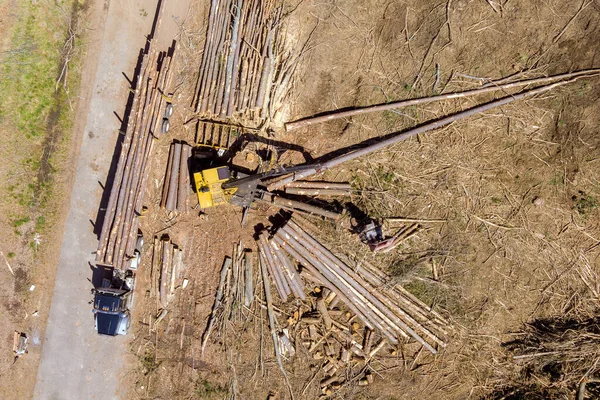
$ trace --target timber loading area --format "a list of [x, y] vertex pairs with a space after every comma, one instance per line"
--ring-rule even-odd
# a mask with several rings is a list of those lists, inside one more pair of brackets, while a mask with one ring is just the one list
[[[411, 201], [390, 194], [405, 183], [420, 185], [454, 167], [442, 164], [413, 179], [393, 170], [394, 163], [370, 165], [406, 146], [422, 145], [432, 133], [441, 138], [495, 113], [502, 113], [583, 84], [592, 85], [600, 69], [587, 69], [551, 74], [517, 75], [453, 91], [451, 75], [443, 90], [439, 90], [439, 69], [433, 95], [414, 96], [410, 86], [403, 99], [331, 110], [323, 109], [300, 114], [294, 109], [311, 110], [296, 104], [303, 85], [298, 83], [317, 44], [309, 31], [295, 34], [296, 12], [284, 1], [213, 0], [210, 4], [193, 4], [170, 47], [161, 49], [154, 39], [168, 13], [169, 1], [159, 4], [154, 30], [141, 54], [132, 84], [125, 129], [116, 149], [96, 253], [96, 268], [106, 277], [95, 291], [124, 300], [113, 310], [94, 309], [97, 318], [103, 311], [123, 315], [122, 327], [109, 332], [130, 335], [130, 349], [141, 360], [134, 391], [138, 396], [161, 397], [174, 390], [219, 398], [344, 398], [370, 388], [384, 388], [386, 372], [401, 369], [411, 372], [436, 363], [466, 332], [454, 313], [462, 311], [432, 294], [431, 285], [450, 299], [444, 275], [459, 246], [441, 245], [430, 238], [444, 231], [454, 217], [441, 207], [436, 215], [430, 213], [431, 203], [420, 208], [423, 214], [398, 214], [396, 203], [408, 208]], [[436, 111], [434, 118], [417, 117], [400, 129], [349, 137], [344, 133], [354, 117], [365, 127], [379, 114], [395, 119], [401, 110], [450, 102], [455, 106]], [[512, 231], [515, 226], [473, 214], [464, 229], [478, 223], [479, 232]], [[262, 383], [259, 397], [251, 397], [253, 376], [272, 377]], [[323, 128], [346, 123], [339, 137], [322, 135]], [[439, 186], [439, 193], [455, 191], [450, 180]], [[424, 79], [420, 70], [415, 84]]]

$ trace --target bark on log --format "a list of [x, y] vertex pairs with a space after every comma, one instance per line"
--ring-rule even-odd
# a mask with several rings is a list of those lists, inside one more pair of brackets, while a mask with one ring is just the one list
[[549, 77], [537, 78], [498, 85], [461, 92], [445, 94], [423, 98], [411, 99], [365, 107], [357, 108], [345, 111], [334, 111], [327, 114], [315, 117], [310, 117], [285, 124], [286, 130], [288, 131], [315, 124], [342, 118], [347, 118], [358, 115], [375, 112], [395, 109], [410, 106], [457, 98], [467, 97], [500, 90], [505, 91], [513, 88], [536, 84], [542, 84], [562, 79], [569, 79], [600, 73], [600, 69], [590, 69], [571, 73], [555, 75]]
[[174, 154], [171, 172], [171, 178], [169, 183], [169, 187], [165, 209], [171, 211], [175, 211], [177, 204], [177, 197], [179, 181], [179, 172], [182, 146], [181, 143], [174, 143]]
[[348, 183], [329, 182], [319, 181], [296, 181], [287, 185], [287, 188], [299, 188], [322, 189], [331, 189], [348, 190], [348, 191], [352, 189], [351, 185]]
[[348, 161], [364, 156], [390, 146], [413, 136], [443, 127], [451, 123], [491, 109], [497, 107], [545, 92], [566, 84], [574, 82], [576, 78], [559, 82], [527, 91], [514, 95], [505, 97], [440, 119], [392, 136], [375, 144], [364, 147], [315, 166], [308, 166], [305, 170], [297, 172], [288, 177], [267, 186], [268, 191], [277, 190], [284, 186], [294, 181], [304, 179]]

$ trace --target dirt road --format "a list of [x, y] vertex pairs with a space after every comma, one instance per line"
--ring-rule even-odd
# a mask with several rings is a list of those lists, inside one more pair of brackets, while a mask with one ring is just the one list
[[74, 141], [82, 143], [77, 163], [77, 170], [62, 245], [53, 298], [45, 336], [34, 395], [35, 399], [75, 399], [116, 398], [124, 356], [127, 352], [126, 338], [101, 337], [95, 333], [90, 302], [91, 276], [90, 263], [94, 258], [93, 253], [97, 245], [97, 239], [90, 221], [95, 221], [103, 189], [99, 183], [105, 184], [120, 126], [120, 122], [114, 114], [122, 116], [130, 85], [124, 75], [131, 79], [139, 50], [145, 44], [145, 37], [150, 31], [158, 0], [138, 0], [134, 1], [112, 1], [98, 2], [98, 9], [93, 12], [91, 29], [97, 31], [98, 41], [89, 43], [86, 67], [90, 80], [82, 83], [81, 96], [89, 103], [81, 117], [83, 121]]

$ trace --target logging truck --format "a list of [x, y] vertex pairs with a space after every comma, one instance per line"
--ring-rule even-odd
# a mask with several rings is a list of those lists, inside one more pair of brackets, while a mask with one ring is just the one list
[[127, 266], [124, 270], [113, 268], [108, 269], [108, 276], [103, 277], [101, 286], [93, 289], [92, 291], [94, 295], [93, 304], [93, 311], [95, 322], [95, 329], [99, 334], [113, 336], [126, 334], [131, 323], [130, 312], [133, 306], [136, 272], [140, 263], [143, 240], [142, 232], [139, 232], [133, 257], [127, 260]]

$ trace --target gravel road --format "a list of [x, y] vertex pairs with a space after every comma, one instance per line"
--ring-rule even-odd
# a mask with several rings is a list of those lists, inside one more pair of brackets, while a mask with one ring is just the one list
[[34, 395], [34, 399], [108, 399], [117, 398], [124, 360], [127, 352], [127, 337], [106, 337], [97, 335], [94, 330], [90, 290], [92, 273], [89, 262], [93, 262], [97, 239], [90, 221], [95, 221], [102, 192], [99, 182], [105, 183], [113, 154], [120, 124], [113, 111], [122, 116], [128, 94], [129, 85], [123, 74], [131, 78], [140, 49], [145, 45], [145, 36], [150, 32], [158, 0], [106, 0], [99, 3], [91, 28], [98, 31], [98, 41], [89, 43], [86, 57], [96, 58], [86, 62], [86, 66], [96, 70], [88, 75], [96, 78], [82, 84], [80, 94], [88, 104], [80, 114], [85, 128], [75, 133], [82, 138], [73, 138], [81, 143], [74, 186], [70, 201], [70, 209], [66, 222], [51, 307], [46, 329]]

